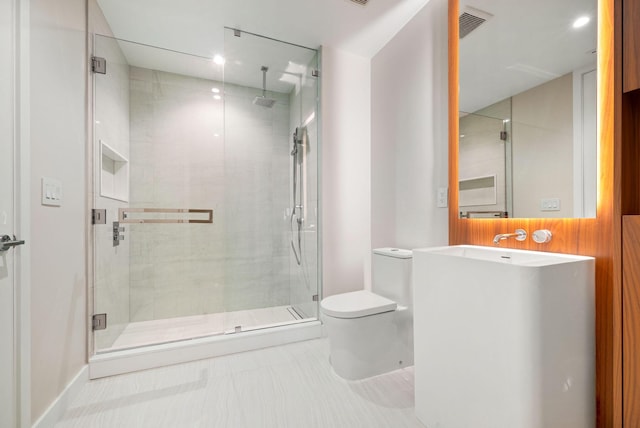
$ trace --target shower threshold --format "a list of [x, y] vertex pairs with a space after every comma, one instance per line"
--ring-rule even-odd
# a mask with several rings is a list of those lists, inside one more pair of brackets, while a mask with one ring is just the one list
[[291, 306], [272, 307], [212, 314], [189, 316], [129, 323], [115, 341], [111, 347], [100, 349], [99, 354], [130, 349], [134, 349], [151, 345], [163, 344], [192, 339], [243, 332], [314, 320], [310, 318], [302, 318], [298, 312]]
[[98, 353], [89, 358], [89, 378], [94, 379], [192, 361], [287, 344], [321, 337], [323, 333], [321, 322], [316, 317], [296, 320], [253, 327], [236, 334], [210, 334], [203, 337], [193, 338], [185, 338], [170, 342], [154, 343], [144, 346], [139, 346]]

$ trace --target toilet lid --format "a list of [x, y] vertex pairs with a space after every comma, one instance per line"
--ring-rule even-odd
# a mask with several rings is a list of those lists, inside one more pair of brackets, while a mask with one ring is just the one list
[[396, 302], [366, 290], [357, 291], [330, 296], [322, 300], [321, 307], [324, 314], [338, 318], [357, 318], [395, 310], [397, 306]]

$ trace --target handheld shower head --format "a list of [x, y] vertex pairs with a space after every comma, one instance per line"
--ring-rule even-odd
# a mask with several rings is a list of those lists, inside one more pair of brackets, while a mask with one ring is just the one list
[[293, 139], [293, 148], [291, 152], [291, 156], [296, 156], [299, 150], [299, 146], [301, 146], [303, 151], [304, 149], [305, 143], [306, 127], [296, 127], [292, 135]]
[[293, 148], [290, 154], [292, 155], [290, 156], [295, 156], [298, 152], [298, 135], [298, 129], [300, 128], [296, 128], [292, 135], [293, 139]]

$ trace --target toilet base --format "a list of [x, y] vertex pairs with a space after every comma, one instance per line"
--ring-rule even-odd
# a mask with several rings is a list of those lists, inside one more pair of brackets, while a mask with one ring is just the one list
[[404, 308], [393, 311], [357, 318], [344, 319], [323, 315], [322, 319], [326, 327], [330, 346], [331, 364], [336, 374], [345, 379], [352, 380], [362, 379], [378, 375], [408, 366], [413, 365], [413, 342], [412, 319], [410, 312]]

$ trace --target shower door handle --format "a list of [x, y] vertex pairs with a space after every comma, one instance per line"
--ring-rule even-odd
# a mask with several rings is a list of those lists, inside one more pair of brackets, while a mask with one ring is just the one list
[[8, 250], [13, 247], [25, 244], [25, 240], [17, 240], [14, 234], [13, 239], [10, 235], [5, 235], [0, 238], [0, 252], [4, 252]]

